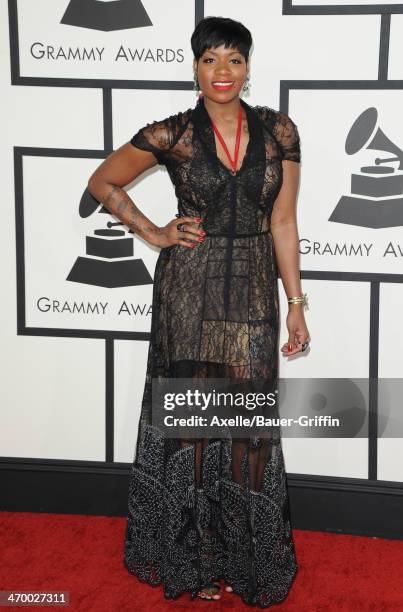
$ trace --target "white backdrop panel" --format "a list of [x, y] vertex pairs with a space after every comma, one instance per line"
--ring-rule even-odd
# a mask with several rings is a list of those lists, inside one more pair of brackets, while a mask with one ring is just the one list
[[[6, 340], [5, 346], [13, 350], [1, 351], [1, 369], [4, 382], [1, 386], [2, 424], [0, 431], [0, 456], [90, 461], [105, 461], [105, 391], [104, 372], [105, 368], [104, 341], [73, 338], [27, 337], [14, 335], [12, 343]], [[11, 330], [15, 335], [15, 326]]]
[[[111, 288], [99, 286], [88, 277], [88, 282], [74, 282], [67, 279], [78, 257], [85, 257], [104, 266], [105, 274], [108, 266], [128, 258], [118, 257], [111, 262], [95, 255], [86, 256], [86, 236], [94, 236], [95, 229], [105, 229], [108, 221], [118, 221], [113, 215], [100, 213], [100, 208], [88, 218], [81, 218], [78, 212], [80, 199], [89, 177], [101, 161], [88, 159], [24, 157], [25, 252], [27, 325], [34, 327], [49, 327], [57, 329], [88, 329], [142, 331], [149, 331], [151, 314], [152, 285], [122, 286]], [[158, 251], [136, 236], [126, 234], [133, 242], [134, 258], [142, 261], [152, 278]], [[153, 194], [151, 210], [163, 208], [168, 178], [167, 173], [157, 172], [147, 187]], [[135, 188], [133, 197], [137, 202], [137, 193]], [[51, 197], [42, 197], [47, 192]]]
[[379, 328], [379, 378], [403, 378], [403, 362], [401, 352], [401, 348], [403, 345], [403, 328], [401, 324], [403, 309], [403, 284], [397, 283], [381, 283], [380, 288], [380, 305]]
[[114, 446], [114, 461], [131, 463], [134, 458], [138, 427], [146, 373], [146, 365], [149, 343], [148, 341], [115, 341], [114, 362], [115, 383], [114, 404], [115, 415]]
[[10, 142], [14, 146], [81, 149], [103, 149], [102, 91], [98, 89], [52, 88], [15, 86], [2, 89], [2, 110], [7, 117], [7, 128]]
[[[2, 80], [2, 112], [0, 120], [2, 124], [2, 161], [3, 177], [9, 177], [8, 185], [12, 194], [14, 190], [13, 180], [12, 155], [14, 146], [56, 148], [99, 149], [103, 147], [102, 91], [98, 89], [90, 89], [55, 87], [50, 88], [39, 87], [11, 86], [10, 59], [10, 51], [7, 15], [7, 0], [0, 0], [0, 72]], [[10, 169], [5, 167], [6, 160], [10, 165]]]
[[403, 14], [393, 15], [391, 19], [390, 39], [389, 50], [388, 77], [390, 79], [403, 79]]
[[[76, 25], [61, 23], [70, 0], [18, 0], [20, 55], [21, 75], [30, 77], [147, 80], [191, 80], [189, 73], [189, 66], [191, 62], [191, 50], [189, 42], [189, 34], [193, 30], [195, 17], [193, 0], [169, 0], [169, 11], [160, 0], [143, 0], [143, 5], [153, 25], [141, 27], [126, 22], [127, 28], [107, 32], [79, 26], [80, 20], [75, 21]], [[116, 19], [119, 10], [116, 6]]]
[[[311, 338], [310, 348], [307, 353], [293, 356], [287, 358], [280, 355], [280, 378], [367, 378], [369, 363], [369, 284], [303, 279], [302, 284], [303, 291], [307, 292], [310, 301], [309, 310], [305, 311], [305, 317]], [[366, 438], [338, 438], [330, 439], [289, 438], [284, 435], [283, 440], [287, 471], [297, 473], [366, 478], [368, 473], [367, 461], [368, 449], [368, 442]], [[288, 310], [285, 294], [280, 281], [280, 294], [281, 329], [279, 346], [288, 341], [288, 332], [285, 321]], [[363, 396], [367, 402], [367, 389], [363, 388]], [[301, 415], [305, 413], [301, 407]]]
[[[351, 127], [360, 114], [370, 107], [378, 108], [378, 125], [389, 139], [400, 147], [403, 143], [403, 124], [396, 121], [396, 109], [403, 104], [403, 91], [330, 91], [294, 90], [290, 96], [290, 115], [300, 128], [303, 154], [302, 178], [298, 204], [298, 222], [301, 245], [301, 269], [306, 270], [364, 272], [403, 273], [403, 246], [401, 225], [396, 227], [374, 228], [328, 220], [343, 195], [351, 195], [351, 175], [360, 171], [362, 167], [373, 166], [375, 158], [393, 157], [391, 153], [369, 149], [364, 147], [354, 155], [346, 155], [345, 142]], [[395, 168], [395, 174], [402, 177], [403, 172], [396, 169], [399, 162], [390, 162], [390, 166]]]
[[378, 440], [378, 479], [388, 481], [394, 481], [403, 483], [403, 444], [401, 438], [384, 438]]
[[[301, 284], [304, 292], [308, 293], [309, 309], [304, 312], [311, 339], [311, 343], [307, 353], [288, 357], [280, 356], [280, 376], [286, 378], [368, 378], [369, 358], [369, 283], [338, 281], [312, 280], [302, 279]], [[288, 332], [285, 322], [288, 310], [285, 293], [280, 284], [281, 333], [279, 346], [288, 341]]]
[[[403, 371], [402, 360], [400, 348], [403, 344], [403, 329], [401, 325], [401, 314], [403, 310], [403, 285], [391, 283], [390, 284], [382, 283], [380, 290], [380, 317], [379, 340], [379, 377], [385, 379], [403, 379]], [[385, 437], [378, 440], [378, 479], [403, 482], [403, 440], [400, 436], [395, 438]], [[380, 386], [379, 403], [379, 410], [387, 415], [388, 425], [385, 435], [389, 436], [394, 435], [392, 430], [394, 422], [402, 423], [403, 419], [401, 384], [396, 385], [391, 380], [390, 393], [390, 402], [387, 407], [383, 405], [387, 398], [383, 396], [382, 392], [385, 382]]]
[[368, 440], [364, 438], [315, 439], [287, 438], [283, 437], [282, 442], [287, 472], [301, 474], [356, 478], [368, 478]]

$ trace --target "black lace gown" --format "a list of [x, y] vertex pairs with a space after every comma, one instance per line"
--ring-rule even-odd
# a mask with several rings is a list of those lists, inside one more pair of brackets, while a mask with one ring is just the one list
[[248, 120], [249, 140], [241, 168], [235, 175], [217, 156], [214, 131], [202, 97], [194, 107], [143, 127], [130, 141], [135, 147], [152, 152], [160, 164], [165, 165], [174, 186], [178, 202], [178, 214], [200, 217], [207, 237], [193, 249], [175, 245], [161, 249], [155, 268], [150, 344], [136, 450], [130, 477], [127, 525], [124, 546], [124, 562], [128, 571], [151, 585], [163, 585], [165, 598], [175, 598], [186, 591], [195, 595], [209, 580], [223, 578], [246, 603], [266, 607], [286, 598], [298, 569], [290, 521], [285, 469], [279, 433], [245, 439], [169, 439], [151, 423], [151, 386], [153, 377], [203, 377], [276, 380], [278, 376], [279, 307], [277, 269], [270, 219], [274, 203], [282, 182], [282, 160], [300, 161], [300, 143], [297, 127], [287, 115], [268, 107], [252, 106], [241, 100]]

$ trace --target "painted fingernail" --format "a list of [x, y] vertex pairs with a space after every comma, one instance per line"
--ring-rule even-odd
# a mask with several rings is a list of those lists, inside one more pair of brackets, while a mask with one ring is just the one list
[[287, 350], [290, 351], [291, 351], [293, 347], [291, 346], [293, 345], [289, 344], [287, 346]]

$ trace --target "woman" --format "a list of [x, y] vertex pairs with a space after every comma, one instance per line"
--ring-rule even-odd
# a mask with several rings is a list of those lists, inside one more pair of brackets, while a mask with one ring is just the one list
[[[135, 458], [131, 472], [124, 562], [128, 571], [154, 586], [163, 583], [165, 598], [175, 598], [185, 591], [207, 600], [220, 599], [220, 578], [224, 579], [226, 591], [239, 594], [246, 603], [266, 607], [285, 598], [298, 569], [290, 525], [283, 456], [279, 436], [272, 433], [246, 437], [203, 439], [168, 438], [151, 421], [151, 385], [153, 378], [219, 378], [276, 381], [278, 369], [279, 304], [277, 282], [278, 268], [290, 303], [287, 316], [288, 342], [281, 350], [286, 357], [305, 349], [310, 339], [302, 311], [307, 299], [301, 293], [298, 257], [299, 247], [295, 209], [299, 175], [300, 148], [297, 127], [287, 115], [266, 107], [250, 106], [240, 98], [249, 80], [249, 53], [252, 42], [249, 30], [232, 19], [210, 17], [200, 21], [192, 36], [195, 87], [201, 94], [195, 107], [143, 127], [125, 144], [107, 158], [93, 174], [88, 184], [90, 192], [132, 231], [161, 249], [155, 269], [151, 331], [146, 378]], [[167, 168], [178, 199], [178, 215], [165, 226], [159, 228], [139, 210], [122, 188], [157, 162]]]

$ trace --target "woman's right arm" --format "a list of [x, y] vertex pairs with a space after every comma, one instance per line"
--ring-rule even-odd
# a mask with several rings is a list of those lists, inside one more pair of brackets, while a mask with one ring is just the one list
[[[157, 164], [157, 160], [153, 153], [136, 148], [130, 143], [126, 143], [108, 156], [100, 165], [91, 176], [88, 182], [88, 191], [127, 227], [153, 245], [162, 248], [176, 244], [192, 248], [193, 244], [197, 243], [201, 231], [187, 225], [188, 231], [179, 231], [176, 226], [180, 222], [195, 223], [195, 217], [182, 217], [174, 219], [164, 227], [158, 227], [140, 211], [123, 188], [146, 170]], [[188, 238], [192, 242], [187, 242], [183, 238]]]

